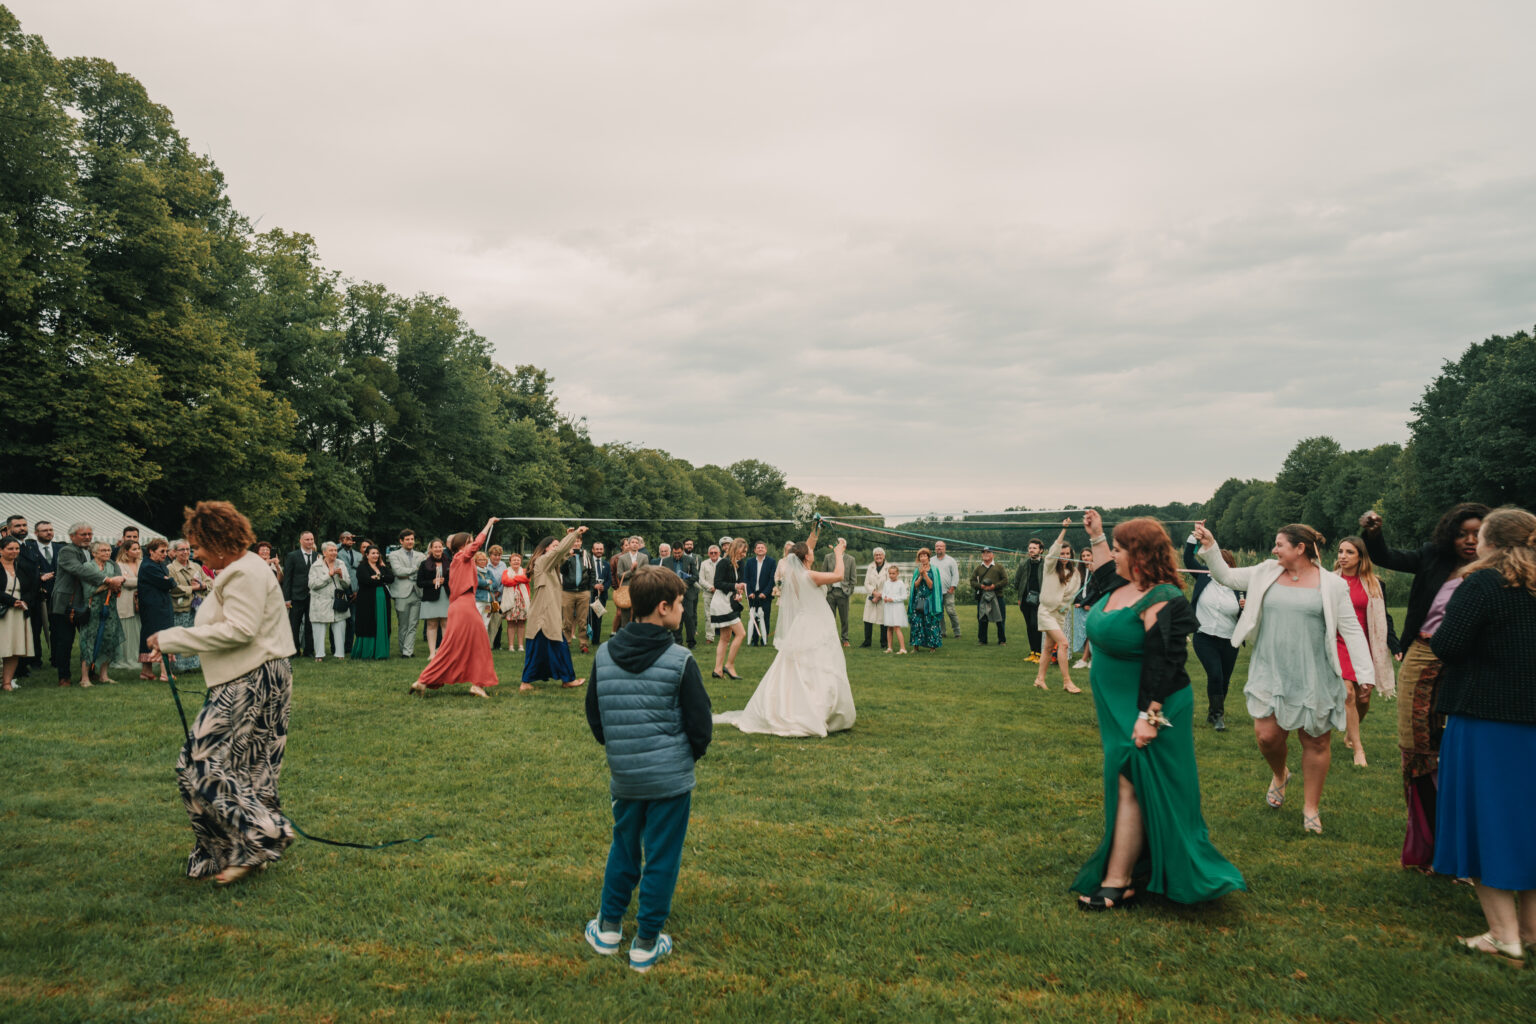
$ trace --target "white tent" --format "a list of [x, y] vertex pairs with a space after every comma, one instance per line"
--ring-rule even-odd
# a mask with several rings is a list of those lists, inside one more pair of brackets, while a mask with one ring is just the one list
[[75, 522], [87, 522], [93, 527], [95, 539], [116, 543], [126, 526], [139, 527], [141, 541], [158, 535], [153, 529], [109, 505], [99, 498], [69, 495], [47, 495], [0, 493], [0, 517], [19, 515], [26, 516], [31, 527], [41, 520], [51, 522], [55, 529], [55, 540], [67, 541], [67, 531]]

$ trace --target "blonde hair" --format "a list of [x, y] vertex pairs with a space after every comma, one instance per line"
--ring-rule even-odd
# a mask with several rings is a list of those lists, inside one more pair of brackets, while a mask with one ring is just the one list
[[744, 557], [747, 550], [747, 541], [743, 538], [736, 538], [730, 544], [727, 557], [733, 562], [738, 561]]
[[1536, 596], [1536, 515], [1517, 507], [1507, 506], [1492, 511], [1482, 519], [1481, 539], [1495, 549], [1490, 555], [1481, 557], [1459, 570], [1458, 575], [1463, 576], [1484, 569], [1491, 569], [1500, 573], [1508, 587], [1522, 587]]

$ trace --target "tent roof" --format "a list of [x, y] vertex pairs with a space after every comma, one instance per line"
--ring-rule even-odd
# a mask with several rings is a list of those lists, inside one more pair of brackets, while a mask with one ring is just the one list
[[114, 508], [99, 498], [73, 495], [48, 495], [0, 493], [0, 517], [16, 514], [28, 517], [29, 525], [34, 526], [40, 520], [47, 520], [55, 526], [55, 540], [66, 540], [69, 526], [76, 522], [86, 522], [92, 525], [96, 539], [114, 541], [120, 538], [124, 527], [137, 526], [143, 539], [158, 535], [152, 528]]

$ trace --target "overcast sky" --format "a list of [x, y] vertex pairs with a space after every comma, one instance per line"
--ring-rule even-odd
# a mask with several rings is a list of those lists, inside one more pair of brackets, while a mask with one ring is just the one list
[[2, 0], [60, 56], [102, 56], [139, 79], [226, 176], [234, 203], [254, 221], [314, 235], [329, 268], [400, 291], [444, 294], [509, 364], [532, 362], [552, 372], [563, 410], [586, 417], [594, 438], [654, 445], [699, 465], [757, 457], [781, 467], [793, 485], [897, 513], [1204, 499], [1228, 476], [1272, 478], [1295, 440], [1326, 432], [1350, 449], [1406, 439], [1410, 406], [1442, 365], [1472, 342], [1536, 324], [1536, 149], [1528, 44], [1536, 34], [1536, 3], [1420, 2], [894, 2], [655, 0], [208, 3], [200, 0]]

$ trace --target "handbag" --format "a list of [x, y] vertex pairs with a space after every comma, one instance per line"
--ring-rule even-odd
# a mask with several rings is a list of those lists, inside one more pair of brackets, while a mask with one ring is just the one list
[[[615, 588], [612, 595], [613, 602], [618, 609], [628, 611], [632, 604], [628, 585], [626, 581]], [[625, 578], [635, 570], [632, 564], [629, 571], [625, 573]]]
[[333, 596], [333, 611], [337, 613], [345, 612], [349, 610], [350, 600], [350, 596], [342, 586], [338, 584]]

